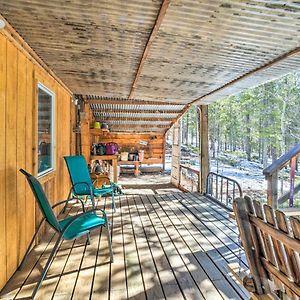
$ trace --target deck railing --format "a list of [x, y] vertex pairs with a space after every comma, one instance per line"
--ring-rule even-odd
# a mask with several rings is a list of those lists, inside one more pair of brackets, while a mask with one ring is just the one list
[[[277, 209], [278, 204], [282, 204], [287, 201], [289, 201], [289, 207], [293, 207], [294, 201], [294, 195], [300, 191], [300, 183], [295, 187], [295, 174], [297, 158], [300, 154], [300, 143], [279, 158], [269, 166], [263, 170], [263, 174], [264, 174], [267, 181], [267, 196], [268, 204]], [[278, 197], [278, 172], [289, 165], [290, 167], [290, 187], [288, 192]]]
[[210, 172], [207, 177], [206, 188], [206, 195], [217, 201], [224, 206], [232, 210], [232, 206], [233, 200], [237, 197], [242, 197], [243, 195], [241, 187], [239, 183], [235, 180], [220, 174], [214, 172]]
[[199, 170], [195, 169], [189, 165], [184, 164], [180, 164], [180, 168], [179, 185], [180, 188], [185, 191], [189, 191], [191, 192], [198, 191]]

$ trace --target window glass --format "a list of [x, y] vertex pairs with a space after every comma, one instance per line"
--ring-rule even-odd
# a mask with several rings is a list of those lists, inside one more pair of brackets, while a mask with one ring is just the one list
[[50, 171], [54, 169], [54, 115], [53, 117], [54, 109], [54, 94], [42, 85], [40, 83], [38, 86], [38, 175], [41, 175]]

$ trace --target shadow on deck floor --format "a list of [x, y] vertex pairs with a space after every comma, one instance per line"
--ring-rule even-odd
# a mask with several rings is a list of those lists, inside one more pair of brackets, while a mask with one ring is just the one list
[[[125, 299], [205, 299], [210, 300], [249, 299], [247, 292], [236, 282], [227, 269], [227, 264], [241, 261], [242, 267], [247, 268], [245, 258], [240, 249], [237, 226], [234, 221], [228, 218], [228, 211], [198, 193], [167, 192], [168, 188], [174, 189], [165, 182], [167, 178], [163, 176], [134, 178], [121, 179], [126, 194], [116, 198], [117, 209], [116, 213], [111, 212], [111, 198], [102, 199], [97, 205], [105, 208], [112, 225], [112, 240], [114, 256], [114, 264], [110, 263], [105, 231], [101, 229], [92, 232], [90, 246], [85, 236], [74, 241], [63, 241], [36, 298], [40, 300], [55, 299], [65, 300], [70, 299], [102, 299], [120, 300]], [[16, 272], [0, 294], [0, 299], [24, 299], [30, 295], [55, 241], [56, 236], [51, 228], [40, 244], [33, 249], [24, 270]], [[80, 205], [76, 203], [68, 206], [67, 214], [74, 215], [80, 211]], [[168, 193], [161, 193], [162, 189]]]

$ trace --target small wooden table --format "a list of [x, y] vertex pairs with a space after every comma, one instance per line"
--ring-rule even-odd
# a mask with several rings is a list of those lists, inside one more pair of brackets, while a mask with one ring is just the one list
[[117, 155], [93, 155], [92, 157], [91, 155], [91, 160], [95, 160], [110, 161], [112, 162], [113, 174], [113, 182], [117, 183], [118, 181], [117, 161], [118, 157]]
[[136, 177], [139, 176], [139, 169], [141, 162], [139, 161], [118, 161], [118, 165], [134, 165], [135, 167], [134, 174]]

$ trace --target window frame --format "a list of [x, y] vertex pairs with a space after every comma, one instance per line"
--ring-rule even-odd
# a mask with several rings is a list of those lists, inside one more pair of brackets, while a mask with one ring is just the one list
[[[41, 172], [39, 172], [37, 167], [37, 175], [36, 176], [41, 177], [54, 171], [55, 171], [56, 167], [56, 149], [55, 145], [56, 137], [56, 126], [55, 119], [56, 121], [55, 114], [56, 111], [55, 106], [56, 104], [55, 93], [50, 89], [40, 82], [38, 82], [37, 85], [37, 120], [36, 118], [37, 126], [37, 149], [39, 145], [38, 129], [39, 129], [38, 125], [39, 115], [39, 90], [41, 90], [46, 93], [51, 97], [51, 144], [50, 151], [51, 167]], [[37, 163], [37, 166], [38, 166], [39, 159], [38, 150], [37, 153], [36, 159]]]

